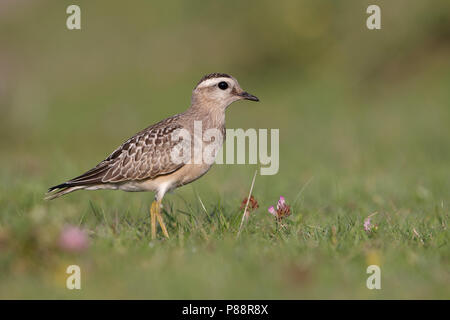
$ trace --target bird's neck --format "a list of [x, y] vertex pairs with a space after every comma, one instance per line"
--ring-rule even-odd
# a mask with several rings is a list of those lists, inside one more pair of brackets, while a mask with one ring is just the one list
[[203, 130], [211, 128], [223, 129], [225, 126], [225, 111], [226, 107], [222, 108], [223, 107], [214, 105], [214, 106], [203, 103], [204, 104], [199, 104], [193, 103], [190, 107], [186, 112], [190, 115], [191, 119], [202, 122]]

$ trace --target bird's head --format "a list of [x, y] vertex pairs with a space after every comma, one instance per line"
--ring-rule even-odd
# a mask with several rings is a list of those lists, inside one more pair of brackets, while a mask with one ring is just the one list
[[243, 90], [236, 79], [228, 74], [218, 73], [213, 73], [204, 76], [193, 90], [192, 99], [192, 105], [203, 105], [214, 108], [219, 108], [224, 110], [232, 103], [238, 100], [243, 100], [260, 101], [257, 97]]

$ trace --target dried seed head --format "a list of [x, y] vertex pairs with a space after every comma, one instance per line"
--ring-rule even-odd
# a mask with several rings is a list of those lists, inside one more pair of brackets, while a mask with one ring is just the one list
[[247, 209], [249, 213], [250, 212], [258, 208], [259, 206], [258, 202], [257, 201], [254, 197], [253, 194], [250, 198], [249, 202], [248, 199], [248, 197], [244, 198], [239, 209], [244, 210], [248, 200], [249, 203]]

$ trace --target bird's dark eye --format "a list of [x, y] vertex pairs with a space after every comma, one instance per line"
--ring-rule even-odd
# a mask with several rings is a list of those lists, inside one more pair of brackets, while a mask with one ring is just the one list
[[219, 83], [218, 86], [221, 90], [226, 90], [228, 87], [228, 83], [223, 81]]

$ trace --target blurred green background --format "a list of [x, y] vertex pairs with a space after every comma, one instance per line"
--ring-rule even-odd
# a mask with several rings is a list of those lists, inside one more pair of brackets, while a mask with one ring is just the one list
[[[23, 1], [4, 0], [0, 2], [0, 298], [8, 298], [366, 298], [449, 298], [450, 264], [448, 225], [450, 180], [450, 1], [418, 1], [323, 1], [145, 1], [121, 2], [80, 0], [82, 29], [70, 31], [66, 29], [66, 9], [72, 1]], [[149, 242], [147, 210], [153, 195], [105, 191], [76, 193], [49, 203], [41, 200], [47, 188], [75, 176], [96, 165], [124, 140], [152, 123], [188, 108], [192, 88], [205, 73], [225, 71], [238, 79], [242, 87], [260, 98], [260, 104], [234, 103], [227, 111], [227, 128], [280, 128], [280, 170], [276, 176], [257, 176], [254, 193], [260, 205], [241, 240], [234, 241], [240, 215], [239, 204], [247, 194], [256, 165], [216, 165], [204, 178], [166, 197], [167, 216], [171, 221], [171, 241]], [[64, 224], [81, 225], [92, 233], [89, 251], [77, 255], [62, 253], [53, 247], [56, 235]], [[283, 194], [293, 207], [289, 233], [278, 234], [267, 210]], [[371, 258], [383, 264], [383, 290], [376, 292], [365, 289], [365, 269]], [[65, 290], [65, 264], [80, 264], [85, 276], [81, 292]], [[382, 30], [366, 29], [366, 9], [371, 3], [380, 5]], [[376, 211], [380, 229], [375, 238], [361, 231], [363, 218]], [[206, 219], [197, 201], [199, 195], [210, 214], [219, 216], [216, 223]]]

